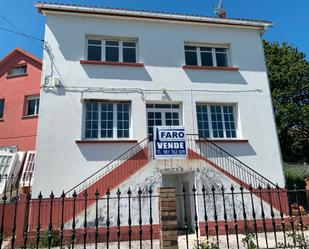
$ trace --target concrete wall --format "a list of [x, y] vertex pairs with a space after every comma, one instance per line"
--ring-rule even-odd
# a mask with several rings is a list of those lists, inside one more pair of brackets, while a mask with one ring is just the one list
[[[37, 165], [34, 182], [34, 194], [39, 191], [50, 192], [53, 188], [57, 194], [72, 187], [132, 146], [128, 143], [103, 144], [77, 144], [76, 140], [83, 139], [83, 99], [131, 100], [131, 139], [139, 141], [147, 136], [146, 113], [146, 103], [152, 101], [161, 102], [166, 96], [159, 90], [166, 89], [169, 100], [182, 105], [183, 121], [188, 133], [197, 133], [196, 113], [195, 106], [196, 102], [215, 103], [233, 103], [237, 105], [238, 123], [237, 133], [239, 139], [248, 139], [248, 143], [222, 145], [225, 149], [266, 177], [282, 186], [284, 185], [280, 153], [278, 144], [263, 52], [262, 42], [259, 31], [251, 28], [241, 28], [158, 22], [152, 21], [95, 17], [68, 16], [48, 14], [46, 18], [45, 40], [48, 44], [49, 50], [44, 52], [44, 63], [42, 83], [47, 84], [54, 77], [60, 77], [65, 88], [42, 87], [41, 96], [41, 109], [38, 132]], [[139, 61], [144, 63], [144, 67], [126, 67], [99, 65], [82, 65], [79, 61], [85, 59], [86, 35], [106, 35], [138, 38]], [[186, 70], [181, 67], [185, 64], [184, 41], [230, 44], [231, 66], [241, 68], [237, 71]]]

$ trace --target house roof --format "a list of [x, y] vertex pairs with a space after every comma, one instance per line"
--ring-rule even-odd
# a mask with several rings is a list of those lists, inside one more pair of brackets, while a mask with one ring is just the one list
[[269, 21], [261, 20], [246, 19], [234, 18], [222, 18], [207, 16], [172, 13], [152, 11], [138, 10], [116, 8], [102, 7], [98, 7], [82, 5], [68, 4], [41, 2], [36, 2], [35, 5], [40, 13], [44, 14], [51, 11], [57, 12], [70, 13], [75, 13], [93, 15], [115, 16], [131, 18], [137, 18], [150, 19], [170, 21], [175, 21], [197, 23], [224, 25], [242, 26], [247, 27], [253, 27], [263, 29], [265, 29], [273, 24]]
[[0, 67], [2, 66], [13, 57], [18, 53], [20, 53], [26, 56], [40, 64], [42, 64], [42, 60], [38, 58], [30, 53], [20, 48], [16, 48], [13, 50], [0, 61]]

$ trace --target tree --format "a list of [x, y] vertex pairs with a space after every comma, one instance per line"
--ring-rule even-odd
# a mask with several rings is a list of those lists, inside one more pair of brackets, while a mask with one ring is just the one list
[[309, 64], [304, 53], [299, 51], [293, 46], [286, 43], [281, 44], [264, 41], [265, 54], [269, 77], [273, 103], [277, 126], [278, 133], [282, 152], [283, 160], [286, 162], [309, 162]]

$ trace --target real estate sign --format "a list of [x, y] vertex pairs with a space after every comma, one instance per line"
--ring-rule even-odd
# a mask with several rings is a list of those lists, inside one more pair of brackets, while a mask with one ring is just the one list
[[187, 156], [187, 152], [186, 135], [185, 128], [182, 126], [155, 126], [154, 129], [154, 152], [155, 158], [160, 159], [167, 159], [173, 157], [180, 158], [184, 158]]

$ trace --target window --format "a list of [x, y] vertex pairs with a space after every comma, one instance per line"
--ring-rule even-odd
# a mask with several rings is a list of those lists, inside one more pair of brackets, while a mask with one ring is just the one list
[[111, 102], [86, 102], [85, 107], [85, 135], [84, 135], [86, 139], [101, 139], [124, 138], [130, 138], [130, 103], [126, 102], [119, 102], [115, 103]]
[[28, 98], [27, 96], [26, 103], [26, 115], [29, 116], [38, 115], [39, 113], [39, 96], [29, 96]]
[[206, 104], [197, 104], [196, 109], [197, 107], [197, 112], [198, 132], [200, 136], [207, 138], [237, 138], [236, 129], [236, 124], [235, 105], [222, 105], [216, 104], [212, 105]]
[[29, 151], [27, 154], [23, 169], [23, 171], [20, 184], [24, 185], [25, 186], [32, 186], [33, 181], [33, 177], [35, 164], [35, 152], [33, 151]]
[[18, 157], [17, 153], [13, 153], [2, 151], [0, 151], [0, 194], [4, 194], [3, 193], [5, 190], [8, 191], [8, 185], [7, 183], [12, 175], [12, 170], [14, 169], [17, 157]]
[[22, 66], [13, 67], [10, 71], [8, 75], [11, 76], [18, 75], [22, 75], [27, 73], [27, 66], [25, 65], [20, 65]]
[[1, 176], [0, 181], [1, 183], [4, 179], [3, 176], [6, 175], [8, 175], [9, 171], [9, 168], [13, 159], [13, 156], [11, 154], [7, 153], [1, 153], [0, 156], [0, 174], [2, 177]]
[[137, 63], [137, 46], [136, 41], [131, 41], [127, 40], [127, 41], [109, 39], [105, 40], [92, 39], [88, 39], [87, 48], [87, 59], [90, 60], [101, 61], [112, 62], [116, 62]]
[[185, 57], [186, 65], [201, 66], [222, 67], [229, 67], [230, 63], [229, 62], [229, 49], [227, 48], [218, 47], [198, 46], [185, 45]]
[[148, 103], [150, 104], [146, 104], [147, 115], [148, 133], [149, 135], [154, 133], [153, 132], [153, 127], [156, 126], [178, 126], [182, 124], [180, 104], [152, 104]]
[[4, 115], [4, 99], [0, 99], [0, 119], [2, 119]]

